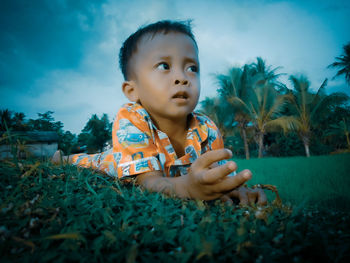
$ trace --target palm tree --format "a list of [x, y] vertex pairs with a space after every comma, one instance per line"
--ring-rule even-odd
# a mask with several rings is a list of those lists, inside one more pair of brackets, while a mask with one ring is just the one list
[[332, 67], [333, 68], [340, 68], [337, 73], [333, 78], [333, 79], [339, 76], [344, 74], [345, 76], [346, 81], [350, 86], [350, 41], [349, 43], [343, 46], [344, 54], [340, 56], [335, 58], [336, 60], [337, 61], [333, 63], [328, 66], [328, 68]]
[[310, 83], [306, 77], [302, 75], [298, 77], [291, 75], [290, 80], [294, 88], [293, 96], [291, 101], [294, 108], [294, 112], [296, 119], [296, 125], [298, 134], [304, 145], [306, 157], [310, 157], [310, 152], [309, 147], [312, 134], [312, 129], [316, 127], [332, 109], [333, 106], [344, 104], [348, 100], [348, 96], [343, 93], [334, 93], [330, 95], [326, 95], [325, 90], [327, 84], [327, 80], [326, 78], [315, 94], [309, 91]]
[[12, 115], [13, 115], [12, 111], [11, 111], [7, 109], [3, 110], [0, 110], [0, 116], [1, 122], [0, 129], [1, 131], [5, 131], [10, 128], [11, 128], [13, 123], [13, 119]]
[[348, 120], [344, 118], [341, 121], [335, 124], [331, 124], [327, 133], [326, 136], [334, 136], [338, 138], [341, 138], [345, 136], [346, 142], [346, 150], [339, 150], [338, 148], [337, 152], [341, 152], [350, 151], [350, 124]]
[[274, 84], [275, 88], [280, 91], [284, 91], [286, 90], [286, 86], [277, 79], [281, 76], [286, 74], [284, 73], [278, 73], [278, 74], [275, 72], [283, 67], [277, 67], [271, 70], [271, 66], [267, 66], [266, 61], [261, 58], [262, 57], [257, 57], [256, 59], [256, 63], [254, 63], [250, 64], [251, 73], [254, 77], [255, 79], [256, 85], [264, 85], [268, 82], [269, 83]]
[[347, 144], [347, 148], [350, 149], [350, 139], [349, 135], [350, 131], [350, 127], [349, 122], [345, 120], [345, 118], [339, 123], [339, 127], [346, 139]]
[[286, 132], [293, 128], [293, 117], [280, 116], [282, 111], [286, 105], [287, 99], [290, 95], [282, 95], [275, 89], [275, 85], [267, 80], [262, 76], [258, 77], [254, 68], [246, 64], [243, 68], [232, 68], [228, 76], [222, 75], [218, 76], [220, 87], [218, 91], [220, 95], [226, 98], [229, 103], [235, 108], [235, 119], [238, 123], [238, 127], [240, 128], [242, 138], [244, 142], [246, 154], [246, 158], [249, 159], [249, 152], [247, 140], [247, 129], [250, 123], [255, 128], [255, 132], [259, 148], [259, 153], [258, 157], [261, 158], [263, 154], [263, 140], [264, 136], [267, 132], [282, 129]]
[[234, 120], [237, 124], [242, 140], [243, 140], [246, 159], [250, 159], [249, 147], [248, 142], [247, 135], [248, 125], [251, 121], [250, 111], [246, 106], [249, 102], [249, 95], [251, 87], [251, 81], [249, 72], [249, 68], [246, 64], [243, 69], [236, 67], [231, 68], [228, 75], [218, 75], [217, 78], [219, 86], [218, 92], [221, 98], [223, 98], [231, 104], [234, 112]]
[[281, 130], [285, 133], [295, 128], [295, 118], [292, 116], [283, 116], [282, 113], [288, 103], [290, 96], [289, 94], [285, 95], [281, 95], [275, 88], [273, 84], [267, 83], [261, 87], [255, 87], [253, 96], [251, 98], [250, 106], [251, 114], [253, 117], [253, 124], [256, 130], [256, 136], [259, 148], [259, 152], [258, 156], [260, 159], [263, 155], [263, 150], [264, 144], [263, 140], [266, 133]]
[[25, 118], [25, 114], [21, 112], [16, 112], [14, 115], [13, 119], [14, 125], [15, 130], [19, 131], [20, 130], [24, 130], [26, 129]]

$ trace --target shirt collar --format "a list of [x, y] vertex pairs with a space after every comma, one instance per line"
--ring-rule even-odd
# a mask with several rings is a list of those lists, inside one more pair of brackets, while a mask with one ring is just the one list
[[[205, 120], [206, 120], [202, 115], [194, 112], [189, 113], [189, 127], [187, 133], [187, 137], [190, 137], [192, 135], [196, 136], [199, 143], [203, 142], [207, 139], [208, 135], [208, 127]], [[129, 107], [130, 111], [134, 111], [140, 114], [145, 120], [151, 126], [154, 131], [160, 131], [153, 122], [149, 114], [144, 108], [143, 106], [136, 102], [132, 103], [125, 104]]]

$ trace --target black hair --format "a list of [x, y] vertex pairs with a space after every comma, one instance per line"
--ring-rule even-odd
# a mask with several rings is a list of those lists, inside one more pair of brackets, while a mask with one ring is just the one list
[[150, 33], [154, 35], [158, 33], [166, 34], [169, 32], [177, 32], [182, 33], [190, 37], [194, 42], [197, 48], [196, 41], [191, 29], [191, 20], [183, 21], [179, 21], [163, 20], [139, 28], [136, 32], [131, 35], [126, 39], [121, 48], [119, 54], [119, 65], [125, 80], [128, 80], [130, 76], [130, 71], [128, 67], [129, 66], [129, 62], [133, 54], [137, 49], [137, 45], [141, 38], [145, 35]]

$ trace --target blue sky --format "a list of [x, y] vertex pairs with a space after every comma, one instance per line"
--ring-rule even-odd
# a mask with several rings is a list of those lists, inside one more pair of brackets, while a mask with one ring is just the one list
[[36, 118], [38, 114], [52, 109], [55, 119], [64, 122], [64, 129], [79, 133], [91, 115], [107, 113], [112, 121], [121, 104], [128, 102], [121, 91], [122, 76], [118, 66], [118, 53], [122, 42], [142, 25], [164, 19], [193, 19], [193, 30], [197, 40], [200, 52], [202, 90], [200, 99], [216, 95], [217, 86], [214, 75], [220, 73], [226, 73], [229, 67], [253, 62], [260, 55], [273, 68], [281, 66], [279, 73], [288, 73], [280, 80], [290, 86], [288, 79], [289, 74], [305, 74], [311, 82], [311, 87], [316, 90], [326, 77], [330, 79], [327, 89], [328, 93], [342, 91], [350, 95], [350, 88], [342, 77], [331, 80], [337, 71], [326, 68], [342, 51], [342, 47], [350, 41], [350, 1], [331, 0], [309, 1], [252, 1], [203, 1], [169, 1], [165, 0], [127, 1], [39, 0], [34, 1], [18, 0], [0, 0], [0, 104], [2, 109], [24, 112], [28, 118]]

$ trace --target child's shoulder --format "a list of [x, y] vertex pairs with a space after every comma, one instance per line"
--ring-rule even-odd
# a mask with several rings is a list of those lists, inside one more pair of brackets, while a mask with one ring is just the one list
[[201, 125], [207, 125], [207, 126], [216, 128], [216, 125], [215, 124], [209, 117], [202, 113], [198, 112], [194, 112], [192, 113], [196, 120], [198, 120]]
[[126, 112], [135, 113], [133, 112], [141, 113], [146, 112], [144, 108], [139, 104], [137, 103], [133, 103], [130, 102], [123, 104], [119, 110], [119, 112], [128, 111]]
[[147, 112], [140, 104], [136, 103], [125, 103], [119, 110], [117, 114], [117, 118], [131, 118], [129, 117], [135, 118], [135, 116], [136, 116], [141, 119], [146, 119], [150, 116], [149, 115]]

